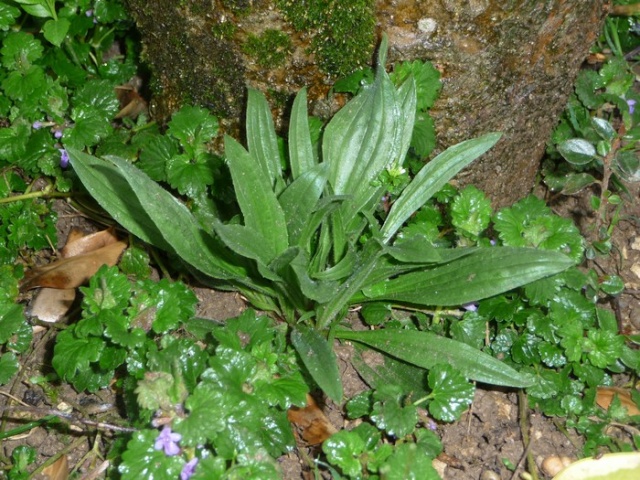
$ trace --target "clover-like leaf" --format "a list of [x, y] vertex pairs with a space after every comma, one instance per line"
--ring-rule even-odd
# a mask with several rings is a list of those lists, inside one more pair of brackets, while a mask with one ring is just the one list
[[428, 381], [429, 385], [432, 390], [431, 397], [428, 407], [430, 412], [436, 419], [449, 422], [457, 420], [464, 411], [468, 408], [472, 401], [475, 391], [475, 387], [458, 371], [452, 365], [440, 364], [430, 370], [428, 377]]
[[361, 475], [363, 469], [359, 457], [365, 450], [365, 442], [360, 435], [353, 431], [342, 430], [333, 435], [323, 443], [322, 449], [330, 463], [338, 466], [346, 476], [357, 477]]
[[373, 405], [372, 412], [370, 416], [373, 422], [380, 428], [388, 432], [388, 434], [401, 438], [413, 432], [418, 419], [417, 414], [417, 407], [413, 405], [402, 388], [396, 385], [380, 385], [373, 395]]

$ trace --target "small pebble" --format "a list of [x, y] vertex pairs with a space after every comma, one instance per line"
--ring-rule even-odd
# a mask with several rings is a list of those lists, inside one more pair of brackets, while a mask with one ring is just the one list
[[548, 457], [543, 460], [541, 465], [541, 469], [546, 475], [550, 477], [554, 477], [564, 469], [572, 463], [572, 461], [569, 457], [553, 455]]
[[489, 470], [486, 470], [482, 472], [482, 473], [479, 480], [501, 480], [501, 478], [499, 474], [493, 471]]

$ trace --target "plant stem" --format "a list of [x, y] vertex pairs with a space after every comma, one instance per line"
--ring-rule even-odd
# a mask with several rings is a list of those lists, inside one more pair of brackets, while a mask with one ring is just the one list
[[0, 199], [0, 204], [15, 202], [29, 199], [38, 198], [66, 198], [71, 196], [71, 193], [56, 192], [52, 192], [50, 188], [45, 189], [40, 191], [32, 192]]

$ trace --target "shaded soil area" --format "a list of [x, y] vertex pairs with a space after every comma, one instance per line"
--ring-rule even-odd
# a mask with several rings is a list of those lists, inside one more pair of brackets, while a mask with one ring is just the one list
[[[66, 454], [70, 470], [75, 469], [82, 478], [102, 478], [108, 463], [105, 459], [107, 448], [119, 425], [124, 425], [115, 390], [104, 390], [95, 395], [76, 392], [67, 385], [58, 386], [55, 392], [47, 391], [37, 379], [49, 373], [56, 329], [50, 326], [34, 325], [35, 336], [31, 353], [23, 357], [22, 368], [14, 382], [1, 388], [0, 405], [18, 407], [3, 419], [5, 431], [24, 424], [25, 419], [34, 420], [49, 415], [66, 417], [51, 428], [35, 425], [20, 435], [2, 440], [0, 453], [6, 460], [19, 445], [29, 445], [38, 451], [37, 465], [53, 463]], [[582, 439], [570, 432], [566, 432], [556, 419], [546, 417], [522, 404], [524, 397], [516, 392], [479, 386], [472, 406], [455, 424], [441, 424], [436, 428], [444, 443], [444, 453], [434, 463], [444, 480], [488, 480], [518, 478], [520, 473], [529, 470], [525, 457], [530, 453], [539, 468], [544, 459], [552, 455], [561, 455], [577, 460], [582, 447]], [[637, 187], [633, 187], [613, 239], [613, 254], [586, 262], [585, 266], [599, 272], [620, 275], [625, 283], [625, 291], [608, 305], [615, 312], [622, 332], [631, 334], [640, 332], [640, 205]], [[218, 321], [236, 316], [247, 306], [237, 293], [221, 292], [202, 287], [193, 287], [200, 303], [196, 315]], [[574, 219], [587, 238], [593, 236], [594, 214], [588, 206], [589, 191], [580, 196], [561, 198], [551, 204], [558, 214]], [[302, 446], [279, 459], [284, 479], [291, 480], [313, 478], [313, 459], [320, 455], [320, 448]], [[336, 344], [346, 399], [367, 388], [352, 365], [353, 346]], [[59, 239], [63, 245], [71, 227], [78, 227], [86, 231], [98, 229], [63, 201], [55, 205], [59, 213]], [[353, 426], [344, 416], [343, 407], [319, 398], [319, 403], [336, 430]], [[33, 478], [51, 478], [40, 473]], [[108, 428], [99, 428], [98, 423], [107, 424]], [[90, 419], [89, 423], [76, 420]]]

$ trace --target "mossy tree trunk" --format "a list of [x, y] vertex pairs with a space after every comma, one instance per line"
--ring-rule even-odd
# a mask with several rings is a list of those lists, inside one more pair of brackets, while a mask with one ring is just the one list
[[511, 203], [526, 194], [533, 185], [545, 144], [567, 99], [580, 66], [597, 37], [605, 14], [604, 0], [297, 0], [208, 0], [158, 1], [126, 0], [136, 21], [144, 44], [143, 58], [151, 68], [157, 116], [164, 119], [183, 102], [194, 102], [212, 109], [215, 113], [236, 122], [240, 119], [247, 85], [269, 94], [272, 104], [284, 106], [292, 94], [307, 85], [314, 115], [328, 115], [338, 107], [337, 99], [326, 95], [333, 80], [370, 62], [379, 35], [384, 31], [390, 36], [390, 61], [429, 59], [442, 71], [444, 86], [441, 97], [432, 111], [438, 132], [438, 149], [490, 131], [503, 131], [505, 136], [495, 148], [458, 177], [462, 183], [473, 183], [488, 192], [497, 207]]

